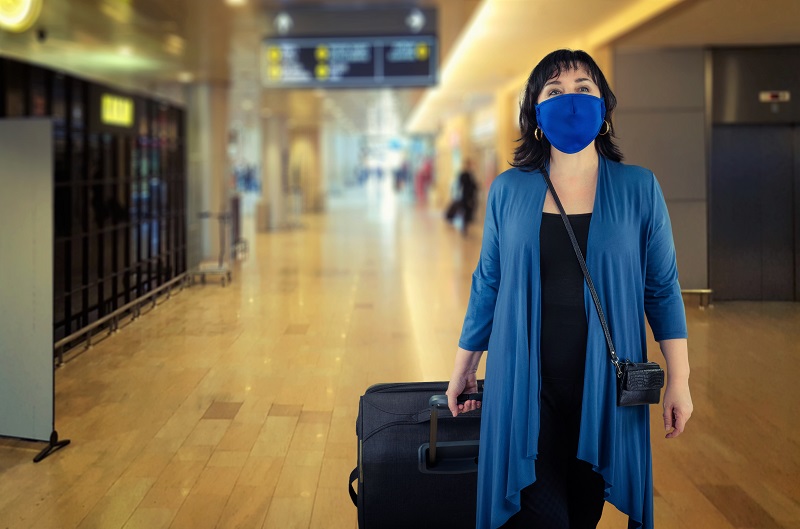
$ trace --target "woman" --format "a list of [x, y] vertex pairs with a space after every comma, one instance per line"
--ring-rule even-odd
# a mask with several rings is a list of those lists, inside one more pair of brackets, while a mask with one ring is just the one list
[[[450, 409], [454, 415], [482, 406], [481, 441], [479, 462], [477, 528], [596, 528], [606, 499], [629, 516], [629, 527], [653, 528], [652, 476], [648, 406], [617, 407], [615, 375], [599, 320], [563, 223], [541, 172], [547, 170], [576, 233], [620, 356], [641, 363], [646, 353], [645, 314], [667, 362], [667, 382], [663, 400], [666, 438], [680, 436], [692, 412], [685, 315], [680, 292], [669, 217], [659, 185], [650, 170], [620, 163], [622, 156], [614, 143], [611, 116], [617, 102], [597, 64], [583, 51], [559, 50], [548, 55], [535, 67], [528, 80], [520, 114], [521, 137], [512, 168], [499, 176], [490, 187], [480, 260], [473, 276], [471, 295], [448, 392]], [[457, 395], [477, 391], [476, 372], [483, 350], [488, 350], [483, 403], [456, 404]]]

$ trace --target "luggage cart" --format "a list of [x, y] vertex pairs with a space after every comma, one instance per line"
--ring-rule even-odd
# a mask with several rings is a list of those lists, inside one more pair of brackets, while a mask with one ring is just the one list
[[232, 239], [233, 243], [231, 247], [231, 260], [248, 258], [249, 253], [249, 248], [248, 241], [241, 234], [241, 197], [235, 194], [231, 199], [231, 225]]
[[205, 212], [201, 212], [197, 216], [202, 219], [216, 218], [219, 223], [219, 234], [220, 242], [219, 257], [217, 261], [205, 261], [200, 263], [197, 269], [191, 273], [191, 279], [193, 284], [199, 276], [201, 284], [206, 284], [206, 276], [219, 276], [223, 288], [232, 281], [232, 273], [226, 257], [228, 253], [226, 246], [226, 234], [232, 215], [228, 212], [217, 213]]

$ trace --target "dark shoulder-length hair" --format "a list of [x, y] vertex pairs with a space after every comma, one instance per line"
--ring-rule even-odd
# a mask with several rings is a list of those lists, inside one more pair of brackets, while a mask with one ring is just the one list
[[535, 109], [539, 95], [547, 81], [559, 76], [562, 72], [585, 67], [592, 79], [598, 87], [605, 102], [606, 112], [604, 118], [610, 125], [610, 133], [596, 137], [595, 144], [598, 154], [613, 161], [622, 161], [622, 153], [613, 141], [614, 133], [612, 113], [616, 106], [616, 99], [602, 72], [590, 55], [580, 50], [561, 49], [553, 52], [544, 57], [530, 74], [520, 106], [519, 121], [521, 136], [517, 141], [521, 143], [515, 149], [512, 166], [528, 170], [544, 169], [549, 161], [551, 144], [543, 134], [540, 141], [535, 138], [534, 133], [538, 126]]

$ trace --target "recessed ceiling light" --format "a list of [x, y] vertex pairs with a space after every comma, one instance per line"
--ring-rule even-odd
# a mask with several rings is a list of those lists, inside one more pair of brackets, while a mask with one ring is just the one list
[[0, 3], [0, 28], [14, 32], [23, 32], [32, 26], [38, 18], [40, 14], [42, 5], [42, 0], [18, 0], [12, 2], [6, 1]]
[[191, 72], [185, 71], [184, 72], [180, 72], [178, 75], [178, 80], [183, 83], [188, 83], [193, 81], [194, 80], [194, 76]]
[[286, 35], [292, 28], [294, 24], [293, 20], [289, 14], [284, 12], [280, 12], [276, 17], [273, 23], [276, 29], [280, 35]]
[[225, 0], [227, 5], [234, 6], [239, 6], [246, 5], [247, 1], [248, 0]]

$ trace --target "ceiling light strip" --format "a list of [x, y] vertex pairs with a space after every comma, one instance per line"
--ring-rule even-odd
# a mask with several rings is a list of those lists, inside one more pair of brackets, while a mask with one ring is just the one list
[[587, 34], [585, 38], [585, 45], [587, 49], [595, 49], [603, 46], [633, 30], [650, 20], [684, 2], [686, 0], [640, 0], [609, 19]]
[[492, 0], [483, 0], [479, 6], [474, 10], [465, 30], [460, 33], [442, 68], [438, 87], [428, 88], [412, 113], [405, 128], [410, 133], [431, 132], [434, 128], [432, 123], [426, 123], [433, 109], [433, 104], [436, 95], [447, 90], [454, 72], [459, 66], [463, 64], [469, 55], [468, 48], [473, 44], [477, 35], [484, 30], [483, 27], [488, 24], [487, 20], [490, 15]]

